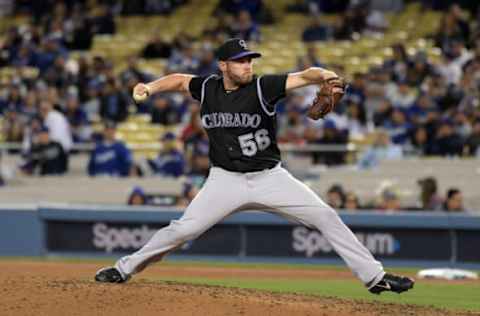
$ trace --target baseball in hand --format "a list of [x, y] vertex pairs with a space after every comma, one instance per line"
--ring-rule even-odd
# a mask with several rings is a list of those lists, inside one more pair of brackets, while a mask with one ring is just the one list
[[150, 93], [150, 89], [146, 84], [140, 83], [136, 85], [133, 90], [133, 97], [136, 102], [142, 102], [146, 100], [149, 97]]

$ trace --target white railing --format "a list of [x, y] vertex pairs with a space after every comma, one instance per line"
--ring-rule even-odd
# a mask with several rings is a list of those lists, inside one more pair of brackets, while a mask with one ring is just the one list
[[[352, 143], [344, 144], [297, 144], [283, 143], [278, 145], [282, 152], [356, 152], [360, 150], [359, 146]], [[147, 143], [141, 144], [137, 143], [135, 144], [127, 144], [127, 147], [132, 150], [160, 150], [162, 147], [161, 143]], [[78, 143], [73, 146], [72, 150], [79, 152], [88, 152], [93, 150], [95, 146], [94, 143]], [[0, 152], [12, 150], [22, 150], [22, 144], [13, 142], [0, 143]]]

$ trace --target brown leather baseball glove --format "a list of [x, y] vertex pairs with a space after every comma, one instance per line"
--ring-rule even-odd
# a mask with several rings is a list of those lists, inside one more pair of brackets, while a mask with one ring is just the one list
[[339, 103], [345, 92], [346, 85], [344, 79], [340, 77], [332, 78], [327, 80], [321, 85], [320, 89], [317, 93], [316, 97], [307, 112], [307, 116], [312, 119], [315, 120], [322, 118], [333, 110], [335, 106]]

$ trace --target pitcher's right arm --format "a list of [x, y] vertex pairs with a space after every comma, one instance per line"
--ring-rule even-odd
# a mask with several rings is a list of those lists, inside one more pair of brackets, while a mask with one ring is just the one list
[[186, 74], [170, 74], [148, 83], [139, 83], [134, 87], [133, 92], [133, 96], [135, 100], [141, 101], [154, 94], [162, 92], [189, 92], [189, 88], [190, 80], [195, 76]]

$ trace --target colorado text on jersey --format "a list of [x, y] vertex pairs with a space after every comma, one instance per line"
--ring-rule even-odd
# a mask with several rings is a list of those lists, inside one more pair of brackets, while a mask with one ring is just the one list
[[213, 112], [215, 113], [206, 114], [202, 116], [202, 124], [204, 128], [208, 129], [212, 128], [227, 127], [249, 127], [256, 128], [260, 125], [262, 120], [260, 114], [238, 113], [229, 113], [219, 112], [221, 113]]

